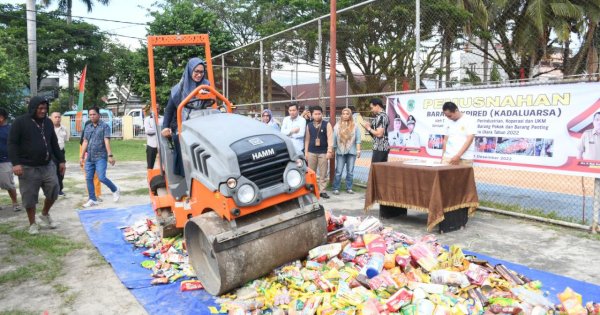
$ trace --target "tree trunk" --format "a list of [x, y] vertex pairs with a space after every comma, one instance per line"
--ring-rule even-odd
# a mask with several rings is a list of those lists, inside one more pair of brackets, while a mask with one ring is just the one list
[[569, 75], [574, 75], [579, 73], [587, 68], [583, 64], [589, 57], [589, 55], [593, 53], [593, 44], [594, 34], [596, 30], [596, 24], [591, 24], [589, 27], [587, 32], [585, 36], [585, 39], [581, 47], [579, 52], [574, 56], [574, 60], [573, 65], [570, 70]]
[[590, 47], [590, 52], [588, 55], [586, 71], [587, 71], [588, 75], [591, 75], [597, 73], [599, 68], [598, 63], [599, 59], [598, 52], [597, 48], [593, 46]]
[[528, 58], [530, 58], [529, 73], [528, 78], [531, 79], [532, 79], [534, 74], [533, 74], [535, 66], [535, 59], [532, 51], [532, 55]]
[[446, 66], [445, 73], [445, 79], [444, 86], [445, 88], [450, 81], [451, 71], [451, 54], [452, 52], [450, 46], [447, 46], [446, 49], [445, 54], [446, 52], [445, 60], [445, 68]]
[[26, 0], [26, 6], [27, 28], [28, 50], [29, 65], [30, 77], [30, 96], [37, 96], [37, 62], [36, 27], [36, 13], [35, 0]]
[[563, 72], [563, 76], [567, 76], [570, 71], [569, 66], [570, 68], [569, 58], [570, 42], [571, 41], [567, 39], [564, 44], [563, 55], [563, 67], [562, 65]]
[[487, 53], [488, 49], [489, 42], [487, 39], [483, 39], [484, 54], [483, 55], [483, 83], [486, 84], [488, 83], [489, 79], [488, 80], [489, 66], [489, 57]]
[[452, 36], [446, 30], [446, 33], [444, 37], [445, 53], [445, 80], [443, 88], [444, 86], [445, 88], [450, 81], [451, 71], [451, 60], [452, 48], [451, 50], [453, 40]]
[[272, 62], [269, 54], [269, 58], [266, 63], [267, 67], [266, 71], [267, 73], [266, 77], [267, 81], [267, 108], [271, 110], [272, 106], [271, 103], [273, 99], [273, 92], [272, 71], [271, 66]]
[[[68, 103], [70, 108], [72, 108], [74, 104], [74, 71], [71, 69], [72, 70], [68, 70], [68, 79], [69, 103]], [[72, 18], [71, 13], [72, 15], [71, 6], [68, 6], [67, 11], [67, 16], [66, 18], [67, 24], [71, 24]], [[72, 68], [68, 66], [67, 69]], [[70, 4], [72, 4], [71, 1]]]
[[445, 60], [444, 55], [445, 57], [445, 48], [446, 50], [445, 43], [441, 45], [441, 55], [442, 57], [440, 59], [440, 70], [438, 74], [438, 83], [437, 85], [441, 90], [442, 86], [442, 80], [443, 80], [445, 65], [444, 67]]

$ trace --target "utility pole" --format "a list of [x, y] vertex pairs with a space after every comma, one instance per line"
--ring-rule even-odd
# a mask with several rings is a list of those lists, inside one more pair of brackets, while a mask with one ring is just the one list
[[36, 21], [36, 13], [35, 0], [27, 0], [26, 3], [27, 33], [28, 51], [29, 66], [30, 76], [30, 94], [32, 97], [37, 95], [37, 62]]
[[[330, 122], [333, 128], [336, 123], [336, 86], [337, 82], [336, 69], [337, 58], [336, 45], [336, 25], [337, 15], [336, 0], [331, 0], [330, 5], [330, 94], [330, 101], [329, 99], [330, 107]], [[330, 174], [333, 174], [335, 171], [335, 159], [330, 159]], [[329, 180], [332, 185], [334, 176], [330, 176]]]

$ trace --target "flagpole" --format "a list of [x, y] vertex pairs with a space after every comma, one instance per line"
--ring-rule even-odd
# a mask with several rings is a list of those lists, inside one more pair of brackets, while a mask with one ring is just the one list
[[83, 107], [83, 103], [85, 87], [86, 74], [87, 70], [87, 64], [86, 64], [82, 72], [81, 78], [79, 84], [79, 95], [77, 107], [76, 119], [75, 123], [76, 127], [76, 130], [80, 132], [82, 131], [82, 125]]

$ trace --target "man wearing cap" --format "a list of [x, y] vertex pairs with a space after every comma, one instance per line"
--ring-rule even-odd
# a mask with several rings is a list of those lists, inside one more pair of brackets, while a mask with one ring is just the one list
[[395, 118], [394, 121], [394, 126], [393, 124], [394, 130], [390, 132], [389, 133], [388, 137], [389, 139], [389, 143], [391, 147], [399, 147], [403, 146], [403, 142], [404, 138], [401, 132], [400, 131], [402, 125], [402, 121], [401, 118]]
[[476, 124], [472, 117], [461, 112], [455, 103], [451, 102], [447, 102], [443, 104], [442, 110], [447, 119], [444, 124], [444, 137], [442, 151], [442, 164], [463, 165], [472, 165], [474, 156], [474, 139], [476, 131]]
[[403, 139], [403, 145], [406, 147], [411, 147], [418, 148], [421, 146], [420, 143], [420, 137], [418, 133], [414, 131], [416, 120], [411, 114], [410, 116], [408, 116], [407, 124], [408, 132], [404, 134]]
[[[57, 226], [50, 216], [49, 211], [58, 197], [59, 187], [56, 169], [57, 164], [61, 175], [65, 173], [65, 158], [58, 144], [58, 140], [51, 120], [47, 117], [49, 104], [43, 97], [35, 96], [29, 102], [29, 111], [15, 120], [10, 131], [8, 141], [8, 154], [13, 166], [13, 173], [19, 177], [20, 189], [23, 205], [26, 209], [30, 225], [29, 234], [39, 234], [39, 227], [36, 221], [36, 205], [38, 201], [39, 188], [43, 190], [45, 197], [42, 213], [38, 218], [49, 228], [56, 228]], [[59, 163], [54, 164], [53, 159]]]
[[372, 155], [372, 163], [381, 162], [387, 162], [390, 149], [388, 138], [388, 134], [389, 118], [385, 112], [382, 100], [378, 98], [370, 99], [370, 104], [371, 112], [376, 115], [373, 125], [365, 122], [364, 127], [367, 131], [374, 139]]

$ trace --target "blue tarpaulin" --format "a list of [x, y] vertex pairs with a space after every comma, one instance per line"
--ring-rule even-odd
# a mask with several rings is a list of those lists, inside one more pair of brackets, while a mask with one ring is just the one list
[[[215, 302], [214, 297], [202, 290], [185, 292], [179, 291], [179, 282], [163, 285], [151, 285], [151, 272], [140, 265], [147, 257], [142, 256], [142, 251], [124, 240], [121, 228], [131, 225], [140, 220], [154, 216], [150, 204], [130, 207], [79, 211], [80, 219], [90, 239], [114, 270], [118, 277], [150, 314], [210, 314], [209, 306], [219, 307]], [[559, 303], [556, 294], [561, 292], [568, 286], [583, 296], [583, 301], [599, 300], [600, 294], [600, 286], [516, 264], [468, 251], [463, 251], [467, 254], [471, 254], [488, 261], [492, 264], [503, 264], [508, 268], [520, 273], [531, 279], [543, 281], [543, 290], [549, 291], [549, 298], [555, 303]]]
[[95, 246], [113, 268], [118, 277], [136, 298], [149, 314], [211, 314], [208, 307], [213, 306], [220, 308], [214, 301], [214, 297], [203, 290], [181, 292], [179, 288], [180, 282], [161, 285], [151, 285], [151, 271], [142, 267], [140, 262], [149, 259], [141, 254], [145, 249], [136, 248], [124, 239], [121, 228], [132, 225], [136, 222], [148, 218], [153, 218], [154, 214], [150, 204], [123, 208], [117, 208], [79, 211], [79, 217], [90, 239]]

